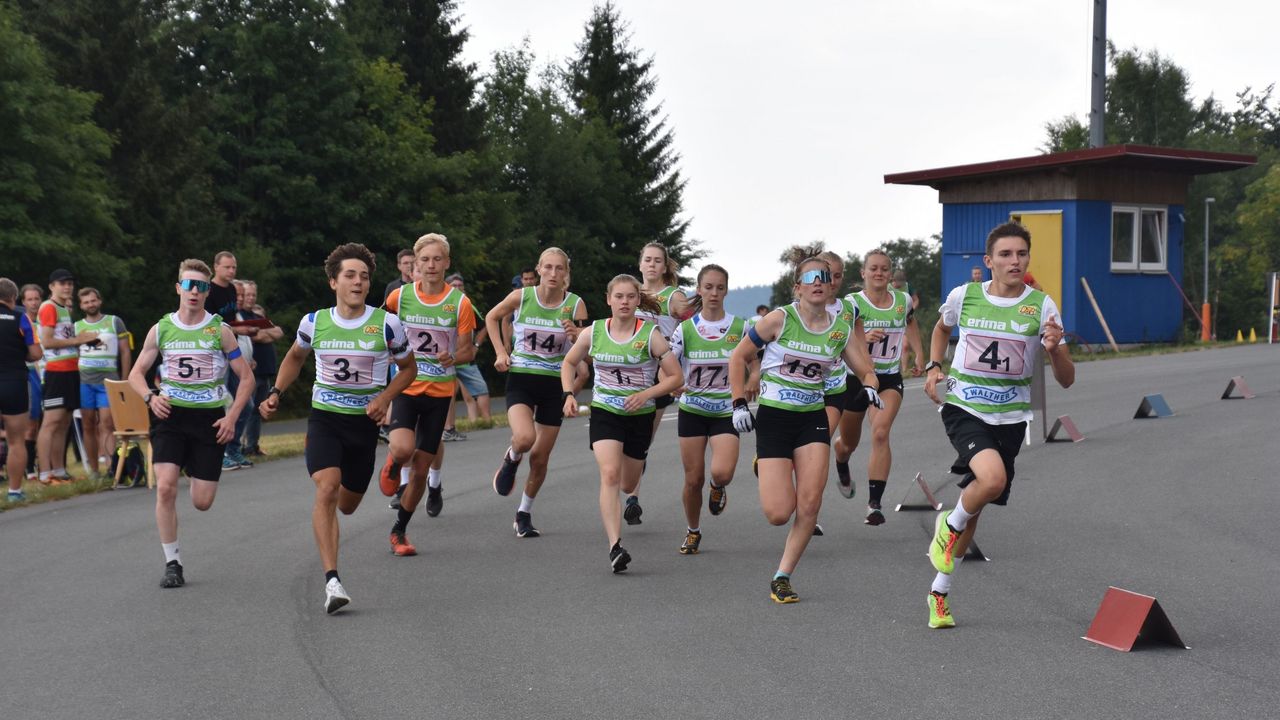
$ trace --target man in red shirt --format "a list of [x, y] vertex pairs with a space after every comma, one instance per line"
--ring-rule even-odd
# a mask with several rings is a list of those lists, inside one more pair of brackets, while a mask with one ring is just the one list
[[37, 451], [41, 484], [72, 481], [65, 467], [66, 439], [73, 411], [79, 407], [80, 381], [78, 362], [79, 346], [96, 341], [99, 333], [88, 330], [76, 335], [71, 313], [75, 277], [67, 269], [57, 269], [50, 274], [49, 288], [52, 295], [40, 307], [37, 314], [40, 340], [46, 365], [43, 386], [43, 407], [44, 419], [37, 440]]

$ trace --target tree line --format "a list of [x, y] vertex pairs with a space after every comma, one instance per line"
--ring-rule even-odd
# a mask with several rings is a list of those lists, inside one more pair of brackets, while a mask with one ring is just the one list
[[546, 245], [562, 246], [573, 258], [573, 287], [593, 291], [618, 272], [633, 271], [642, 244], [657, 239], [684, 265], [700, 256], [682, 213], [684, 183], [671, 129], [662, 111], [652, 59], [636, 46], [619, 11], [608, 3], [594, 7], [572, 57], [540, 68], [528, 43], [496, 54], [486, 75], [461, 55], [469, 37], [455, 0], [0, 0], [0, 248], [6, 276], [43, 285], [51, 269], [65, 267], [104, 293], [107, 309], [141, 327], [173, 307], [172, 285], [178, 261], [227, 249], [238, 255], [240, 277], [256, 279], [273, 320], [291, 328], [303, 312], [332, 303], [331, 292], [319, 276], [324, 256], [340, 242], [362, 242], [380, 261], [375, 288], [395, 276], [395, 254], [425, 232], [441, 232], [451, 239], [453, 263], [483, 308], [510, 292], [510, 279]]

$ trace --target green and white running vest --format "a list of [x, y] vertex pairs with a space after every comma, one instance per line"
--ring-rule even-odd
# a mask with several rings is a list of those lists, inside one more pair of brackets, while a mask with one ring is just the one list
[[636, 310], [635, 317], [656, 324], [664, 337], [669, 340], [680, 322], [671, 316], [671, 309], [670, 300], [673, 294], [678, 291], [676, 287], [669, 286], [662, 289], [656, 296], [660, 305], [660, 314], [655, 314], [641, 310]]
[[[853, 372], [842, 359], [834, 365], [824, 384], [824, 395], [834, 395], [842, 393], [847, 389], [847, 374]], [[826, 310], [833, 316], [839, 317], [852, 328], [859, 316], [859, 309], [851, 294], [828, 305]], [[792, 304], [798, 308], [798, 300]]]
[[577, 295], [567, 292], [562, 302], [556, 307], [544, 307], [537, 297], [537, 287], [527, 287], [522, 290], [520, 303], [512, 317], [512, 334], [511, 372], [559, 377], [562, 363], [570, 344], [561, 320], [572, 320], [580, 299]]
[[885, 331], [885, 336], [880, 340], [868, 343], [868, 351], [877, 374], [892, 374], [901, 372], [902, 351], [908, 318], [911, 312], [911, 298], [904, 292], [890, 288], [891, 300], [889, 307], [881, 308], [873, 304], [863, 290], [851, 296], [857, 304], [864, 332], [879, 329]]
[[443, 367], [435, 356], [446, 351], [451, 354], [455, 352], [461, 304], [465, 294], [455, 288], [451, 289], [438, 304], [428, 305], [420, 299], [416, 290], [417, 283], [402, 286], [400, 295], [397, 314], [405, 330], [414, 353], [417, 367], [416, 382], [450, 383], [455, 379], [454, 367]]
[[796, 305], [786, 305], [781, 308], [785, 315], [782, 329], [777, 339], [766, 346], [761, 366], [761, 381], [760, 404], [792, 411], [820, 410], [824, 407], [825, 381], [832, 376], [833, 369], [839, 367], [842, 374], [841, 355], [852, 334], [852, 326], [843, 313], [832, 318], [829, 326], [817, 332], [805, 328]]
[[[51, 300], [47, 300], [41, 305], [52, 305], [56, 310], [56, 322], [53, 328], [52, 336], [57, 339], [69, 339], [75, 336], [75, 324], [72, 319], [70, 308], [62, 306]], [[53, 362], [77, 359], [79, 354], [78, 346], [51, 348], [43, 346], [43, 358], [46, 364]], [[68, 369], [74, 370], [76, 368], [72, 367]]]
[[[308, 314], [299, 328], [300, 337], [309, 329], [310, 345], [315, 355], [316, 380], [313, 384], [312, 408], [335, 413], [362, 415], [370, 401], [385, 387], [391, 350], [387, 341], [387, 323], [390, 315], [382, 309], [367, 307], [362, 318], [345, 321], [335, 315], [334, 307]], [[405, 349], [401, 340], [400, 350]]]
[[636, 410], [627, 411], [622, 408], [627, 398], [652, 386], [658, 363], [652, 356], [650, 344], [653, 332], [658, 331], [656, 324], [644, 321], [633, 335], [625, 341], [616, 341], [611, 338], [608, 331], [609, 318], [593, 321], [591, 329], [591, 344], [589, 350], [595, 369], [595, 376], [591, 406], [620, 415], [636, 415], [651, 414], [655, 412], [655, 402], [651, 399]]
[[[700, 314], [680, 323], [673, 337], [673, 350], [678, 352], [687, 388], [679, 399], [679, 406], [684, 411], [711, 417], [730, 417], [732, 413], [732, 399], [729, 378], [729, 358], [746, 333], [746, 323], [743, 318], [730, 315], [715, 321], [703, 319]], [[713, 337], [708, 339], [704, 333]]]
[[1039, 336], [1045, 310], [1056, 311], [1056, 306], [1044, 293], [1028, 288], [1029, 292], [1008, 306], [996, 305], [985, 295], [983, 283], [969, 283], [963, 286], [963, 298], [957, 325], [959, 332], [958, 344], [948, 377], [946, 402], [960, 407], [991, 424], [1009, 424], [1031, 420], [1030, 386], [1041, 343]]
[[107, 379], [119, 380], [119, 346], [120, 338], [116, 331], [117, 318], [111, 315], [103, 315], [98, 321], [91, 323], [84, 319], [74, 322], [74, 334], [90, 331], [97, 332], [99, 342], [93, 345], [85, 344], [79, 346], [79, 367], [82, 383], [98, 384]]
[[200, 325], [184, 326], [178, 320], [175, 312], [164, 316], [157, 324], [156, 342], [160, 352], [159, 385], [161, 391], [173, 406], [189, 408], [222, 408], [227, 392], [225, 377], [227, 369], [227, 362], [222, 343], [221, 331], [223, 324], [221, 316], [207, 313]]

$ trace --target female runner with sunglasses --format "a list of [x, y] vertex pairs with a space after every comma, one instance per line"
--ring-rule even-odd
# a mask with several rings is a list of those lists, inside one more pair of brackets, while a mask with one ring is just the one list
[[[608, 285], [606, 299], [611, 311], [611, 318], [594, 321], [588, 330], [581, 334], [561, 364], [562, 410], [567, 417], [577, 417], [577, 400], [573, 396], [579, 363], [589, 356], [596, 369], [591, 405], [590, 440], [600, 472], [600, 510], [609, 545], [609, 558], [614, 574], [624, 571], [632, 558], [620, 543], [622, 509], [619, 500], [619, 489], [629, 495], [635, 492], [652, 437], [655, 398], [669, 394], [683, 385], [684, 379], [679, 364], [657, 326], [636, 316], [636, 308], [657, 309], [655, 300], [642, 292], [639, 281], [629, 275], [618, 275]], [[654, 384], [657, 368], [662, 370], [662, 379]]]
[[[771, 311], [754, 326], [732, 354], [729, 367], [735, 430], [747, 433], [758, 427], [759, 486], [762, 509], [770, 524], [781, 525], [793, 519], [778, 569], [770, 584], [770, 596], [777, 603], [793, 603], [799, 600], [789, 580], [813, 533], [829, 468], [830, 440], [828, 421], [824, 406], [824, 384], [832, 369], [843, 359], [863, 377], [867, 398], [878, 406], [877, 379], [857, 325], [827, 311], [831, 277], [824, 260], [814, 257], [801, 261], [796, 267], [794, 292], [799, 302]], [[751, 415], [745, 395], [745, 378], [750, 359], [761, 346], [765, 351], [761, 367], [759, 421]]]
[[[881, 501], [891, 466], [892, 457], [889, 441], [891, 427], [901, 406], [903, 395], [902, 352], [904, 339], [914, 355], [913, 376], [918, 378], [923, 372], [923, 356], [919, 328], [915, 319], [910, 296], [906, 292], [890, 287], [892, 261], [884, 250], [869, 251], [864, 258], [862, 273], [865, 289], [850, 296], [856, 303], [870, 354], [878, 377], [883, 409], [870, 410], [872, 443], [868, 465], [869, 498], [864, 523], [876, 527], [885, 522]], [[840, 433], [834, 444], [838, 488], [845, 497], [850, 498], [855, 494], [848, 461], [859, 444], [863, 421], [870, 409], [862, 396], [852, 396], [846, 405], [839, 424]]]

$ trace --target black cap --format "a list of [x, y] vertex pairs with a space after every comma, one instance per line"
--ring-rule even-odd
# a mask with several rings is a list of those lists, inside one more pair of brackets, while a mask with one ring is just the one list
[[55, 270], [50, 274], [49, 281], [51, 283], [65, 281], [74, 281], [74, 276], [68, 269], [60, 268]]

